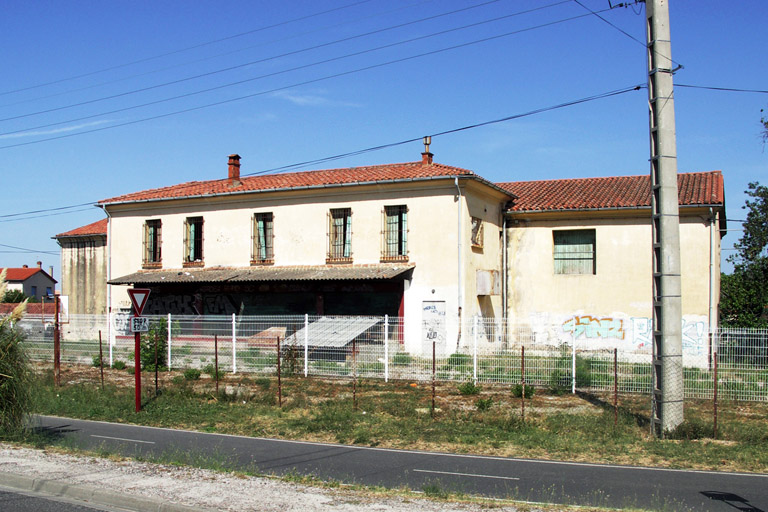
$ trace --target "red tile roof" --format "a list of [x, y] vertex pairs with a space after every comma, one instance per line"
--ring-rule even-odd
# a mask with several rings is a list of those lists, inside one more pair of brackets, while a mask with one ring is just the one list
[[[509, 211], [552, 211], [651, 207], [650, 176], [643, 176], [628, 176], [497, 183], [498, 186], [517, 196]], [[724, 186], [722, 173], [718, 170], [709, 172], [687, 173], [678, 173], [678, 191], [680, 206], [703, 205], [724, 205]]]
[[172, 186], [136, 192], [99, 201], [99, 204], [207, 196], [211, 195], [297, 189], [313, 187], [327, 187], [354, 184], [377, 183], [401, 181], [412, 181], [459, 176], [471, 177], [494, 188], [499, 187], [468, 170], [435, 163], [426, 163], [420, 161], [414, 162], [324, 170], [262, 175], [241, 178], [238, 186], [231, 187], [229, 179], [190, 182]]
[[106, 218], [90, 224], [76, 228], [66, 232], [55, 235], [53, 238], [68, 237], [82, 236], [105, 235], [107, 234], [107, 225], [108, 219]]
[[[43, 272], [47, 276], [49, 275], [40, 268], [36, 267], [30, 268], [7, 268], [6, 280], [9, 282], [12, 281], [24, 281], [33, 275], [39, 272]], [[2, 272], [3, 268], [0, 268], [0, 272]]]

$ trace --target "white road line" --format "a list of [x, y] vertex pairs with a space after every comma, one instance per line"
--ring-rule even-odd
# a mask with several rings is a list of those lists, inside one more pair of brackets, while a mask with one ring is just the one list
[[308, 441], [290, 440], [229, 434], [205, 432], [128, 424], [118, 424], [106, 421], [92, 420], [85, 420], [47, 415], [47, 417], [60, 419], [64, 421], [78, 421], [130, 428], [141, 428], [171, 432], [181, 432], [191, 434], [207, 436], [226, 437], [248, 440], [258, 440], [276, 443], [334, 447], [356, 451], [373, 451], [406, 454], [431, 455], [441, 457], [502, 461], [546, 465], [557, 465], [581, 467], [592, 467], [600, 469], [611, 469], [639, 471], [699, 474], [727, 477], [735, 476], [768, 479], [768, 473], [727, 472], [712, 470], [694, 470], [659, 467], [637, 466], [566, 461], [538, 459], [528, 459], [508, 457], [462, 454], [455, 454], [442, 452], [384, 448]]
[[413, 469], [414, 472], [439, 474], [460, 476], [464, 476], [482, 478], [500, 479], [509, 480], [520, 480], [519, 478], [490, 475], [486, 475], [465, 473], [454, 472], [438, 471], [431, 470]]
[[91, 435], [91, 437], [106, 439], [122, 441], [138, 443], [151, 444], [157, 444], [154, 442], [140, 440], [130, 439], [114, 437], [106, 436], [95, 435]]

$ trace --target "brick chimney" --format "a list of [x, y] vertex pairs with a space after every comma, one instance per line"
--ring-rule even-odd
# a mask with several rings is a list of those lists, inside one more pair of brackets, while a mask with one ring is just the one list
[[23, 263], [22, 268], [28, 268], [28, 265], [24, 264]]
[[421, 153], [422, 157], [422, 163], [426, 165], [432, 164], [433, 160], [433, 153], [429, 152], [431, 141], [431, 136], [424, 136], [423, 141], [425, 147], [425, 151]]
[[42, 262], [40, 261], [36, 261], [38, 269], [42, 269]]
[[236, 187], [241, 184], [240, 179], [240, 155], [236, 154], [230, 154], [228, 162], [228, 178], [230, 181], [230, 187]]

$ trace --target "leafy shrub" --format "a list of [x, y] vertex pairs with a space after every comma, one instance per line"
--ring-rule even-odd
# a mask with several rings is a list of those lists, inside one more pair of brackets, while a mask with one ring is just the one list
[[201, 375], [201, 371], [197, 369], [193, 368], [187, 368], [183, 373], [184, 379], [187, 380], [199, 380], [199, 379]]
[[713, 426], [696, 419], [689, 419], [684, 421], [674, 429], [667, 433], [666, 437], [670, 439], [685, 440], [694, 440], [712, 436], [713, 432]]
[[570, 388], [571, 384], [571, 379], [569, 375], [564, 371], [559, 369], [554, 369], [550, 375], [549, 382], [550, 391], [554, 394], [561, 394]]
[[[211, 376], [211, 378], [217, 378], [217, 375], [215, 367], [213, 364], [208, 364], [203, 368], [203, 372]], [[218, 379], [221, 379], [223, 377], [224, 373], [220, 368], [218, 371]]]
[[145, 370], [154, 369], [157, 356], [157, 367], [167, 369], [167, 322], [163, 319], [152, 319], [150, 322], [149, 331], [141, 334], [141, 348], [140, 353], [141, 365]]
[[281, 372], [283, 376], [287, 376], [299, 374], [303, 369], [303, 359], [299, 356], [299, 352], [296, 346], [289, 346], [283, 350], [281, 366]]
[[398, 352], [394, 354], [392, 361], [393, 365], [398, 366], [405, 366], [410, 365], [412, 361], [412, 357], [409, 353], [405, 352]]
[[[513, 397], [517, 398], [521, 398], [523, 395], [523, 388], [522, 384], [517, 384], [512, 387], [511, 391]], [[530, 385], [525, 385], [525, 398], [529, 399], [533, 397], [535, 393], [534, 387]]]
[[101, 366], [101, 358], [99, 354], [92, 356], [92, 366], [98, 368]]
[[582, 357], [577, 355], [576, 358], [576, 371], [575, 375], [576, 379], [576, 387], [583, 388], [589, 387], [592, 383], [591, 368], [591, 361]]
[[112, 368], [119, 370], [122, 370], [126, 368], [126, 363], [123, 361], [119, 360], [115, 360], [112, 365]]
[[490, 409], [493, 403], [493, 399], [489, 397], [490, 398], [482, 399], [478, 399], [475, 403], [476, 409], [479, 411], [486, 411]]
[[463, 395], [475, 395], [479, 394], [481, 390], [481, 386], [477, 385], [472, 381], [467, 381], [457, 387], [458, 391]]

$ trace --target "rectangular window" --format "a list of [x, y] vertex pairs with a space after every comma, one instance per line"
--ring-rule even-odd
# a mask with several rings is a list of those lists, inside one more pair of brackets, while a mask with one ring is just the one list
[[53, 292], [51, 287], [46, 287], [46, 296], [50, 296], [53, 295]]
[[273, 239], [273, 215], [270, 211], [269, 213], [258, 213], [254, 214], [253, 223], [253, 251], [251, 264], [270, 264], [274, 263]]
[[327, 262], [351, 262], [352, 258], [351, 243], [352, 239], [351, 216], [351, 208], [341, 208], [339, 209], [331, 209], [329, 214], [328, 233], [328, 243]]
[[183, 265], [192, 266], [199, 266], [203, 264], [203, 217], [190, 217], [185, 220], [184, 259]]
[[145, 268], [161, 267], [161, 220], [146, 220], [144, 227], [144, 251], [143, 264]]
[[31, 286], [30, 295], [32, 297], [36, 297], [37, 295], [37, 286], [33, 286], [35, 285]]
[[581, 230], [553, 231], [554, 251], [554, 274], [596, 274], [595, 230], [591, 229]]
[[481, 218], [475, 217], [471, 217], [471, 243], [472, 247], [477, 248], [483, 248], [483, 222]]
[[396, 206], [385, 206], [383, 215], [382, 246], [382, 250], [381, 261], [407, 261], [408, 257], [407, 244], [407, 214], [408, 210], [405, 205], [398, 205]]

